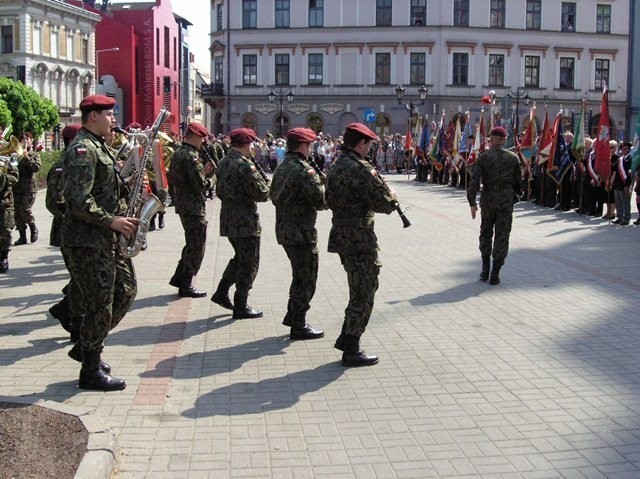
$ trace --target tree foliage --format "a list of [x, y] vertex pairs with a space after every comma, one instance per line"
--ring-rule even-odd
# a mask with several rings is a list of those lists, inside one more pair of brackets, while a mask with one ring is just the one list
[[[42, 98], [32, 89], [17, 81], [12, 80], [8, 78], [0, 78], [0, 97], [6, 104], [10, 113], [10, 120], [12, 127], [12, 134], [17, 136], [26, 131], [31, 132], [35, 137], [39, 137], [46, 131], [50, 130], [59, 123], [60, 120], [57, 107], [50, 100]], [[0, 116], [0, 125], [4, 117]], [[0, 106], [0, 115], [1, 115], [1, 104]]]
[[0, 97], [0, 131], [3, 130], [12, 123], [12, 116], [8, 106], [5, 100]]

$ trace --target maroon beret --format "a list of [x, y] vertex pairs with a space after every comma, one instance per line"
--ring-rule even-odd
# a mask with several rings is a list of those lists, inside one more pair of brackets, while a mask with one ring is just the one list
[[497, 126], [493, 128], [490, 133], [490, 136], [494, 136], [507, 137], [507, 133], [505, 129], [501, 126]]
[[256, 140], [257, 138], [255, 131], [249, 128], [238, 128], [231, 131], [229, 135], [232, 143], [239, 144], [245, 144], [250, 143]]
[[301, 143], [309, 143], [314, 141], [317, 137], [316, 133], [312, 130], [308, 128], [303, 128], [300, 127], [291, 129], [287, 133], [287, 139], [289, 139]]
[[141, 124], [137, 122], [131, 122], [126, 128], [127, 131], [136, 130], [138, 130], [142, 128]]
[[202, 138], [206, 138], [209, 136], [209, 132], [205, 126], [198, 122], [191, 122], [190, 124], [189, 122], [187, 129], [192, 133]]
[[363, 124], [355, 122], [346, 126], [346, 130], [352, 132], [357, 133], [370, 140], [378, 140], [377, 134]]
[[75, 137], [77, 133], [81, 128], [81, 124], [69, 124], [63, 128], [61, 132], [63, 139], [69, 140], [73, 140]]
[[86, 97], [81, 101], [80, 106], [80, 110], [83, 112], [104, 110], [111, 109], [115, 106], [116, 102], [114, 98], [99, 94], [94, 94]]

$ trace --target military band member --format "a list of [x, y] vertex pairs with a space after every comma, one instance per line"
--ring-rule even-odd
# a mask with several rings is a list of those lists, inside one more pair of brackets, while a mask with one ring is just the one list
[[[251, 146], [258, 136], [250, 128], [237, 128], [230, 132], [231, 145], [227, 155], [218, 163], [216, 193], [221, 202], [220, 221], [220, 236], [227, 237], [235, 252], [234, 257], [229, 261], [218, 286], [211, 300], [225, 308], [233, 310], [233, 318], [237, 319], [261, 317], [264, 313], [247, 305], [248, 295], [259, 269], [261, 228], [257, 208], [257, 202], [265, 202], [269, 196], [269, 183], [255, 164], [251, 156]], [[234, 283], [236, 287], [233, 304], [229, 298], [229, 289]]]
[[15, 226], [19, 233], [19, 238], [13, 245], [22, 245], [27, 243], [27, 225], [30, 230], [30, 242], [33, 243], [37, 241], [39, 232], [36, 226], [32, 210], [37, 191], [36, 174], [41, 169], [41, 161], [39, 153], [33, 150], [32, 133], [26, 132], [19, 137], [25, 152], [18, 162], [19, 180], [13, 187], [15, 210]]
[[0, 166], [0, 273], [6, 273], [9, 269], [8, 255], [10, 250], [11, 242], [11, 233], [14, 226], [14, 200], [12, 187], [19, 181], [19, 172], [17, 166], [12, 162], [10, 158], [6, 158]]
[[324, 337], [324, 332], [307, 324], [305, 317], [315, 292], [319, 266], [317, 242], [317, 232], [315, 226], [318, 210], [323, 210], [327, 208], [324, 196], [324, 185], [317, 170], [309, 164], [312, 145], [317, 136], [313, 130], [305, 128], [294, 128], [287, 133], [287, 151], [283, 163], [275, 168], [271, 185], [271, 199], [276, 208], [276, 237], [278, 244], [283, 246], [291, 264], [292, 274], [287, 311], [283, 324], [290, 327], [290, 340], [304, 340]]
[[100, 359], [107, 335], [123, 318], [130, 307], [137, 293], [137, 284], [134, 270], [131, 260], [122, 256], [118, 249], [118, 237], [120, 233], [129, 239], [135, 232], [140, 219], [122, 216], [127, 206], [120, 200], [127, 197], [127, 191], [116, 173], [115, 160], [103, 137], [108, 135], [115, 120], [113, 113], [115, 99], [102, 95], [90, 95], [82, 100], [80, 107], [83, 128], [79, 131], [65, 154], [64, 167], [64, 195], [66, 207], [62, 233], [62, 243], [68, 256], [70, 273], [81, 292], [84, 317], [81, 324], [79, 341], [72, 351], [80, 350], [82, 365], [79, 376], [79, 387], [109, 391], [124, 389], [126, 385], [125, 381], [111, 376], [109, 366]]
[[[497, 126], [490, 131], [491, 148], [480, 153], [472, 169], [470, 184], [467, 193], [472, 218], [475, 219], [477, 210], [476, 196], [482, 181], [483, 188], [480, 201], [481, 213], [481, 221], [479, 245], [482, 259], [482, 270], [479, 278], [484, 281], [489, 280], [491, 285], [496, 285], [500, 283], [499, 272], [505, 261], [508, 252], [510, 231], [512, 226], [513, 208], [516, 195], [522, 193], [522, 173], [518, 157], [510, 151], [504, 148], [507, 134], [503, 127]], [[491, 267], [491, 257], [493, 253], [493, 264]]]
[[175, 191], [175, 211], [179, 216], [184, 230], [185, 242], [176, 270], [169, 284], [178, 288], [178, 296], [183, 297], [203, 297], [207, 295], [206, 291], [199, 290], [192, 283], [193, 277], [197, 275], [205, 254], [207, 222], [205, 218], [206, 210], [204, 193], [215, 184], [212, 176], [214, 172], [214, 166], [209, 162], [204, 162], [198, 153], [204, 140], [209, 135], [207, 130], [201, 123], [193, 122], [188, 125], [185, 138], [180, 147], [175, 151], [170, 164], [169, 177]]
[[371, 143], [378, 140], [377, 135], [363, 124], [351, 123], [346, 128], [343, 138], [343, 145], [338, 157], [328, 171], [326, 183], [326, 201], [333, 214], [331, 231], [329, 238], [328, 251], [338, 253], [342, 264], [347, 274], [349, 289], [349, 302], [347, 307], [341, 333], [336, 342], [334, 347], [342, 351], [342, 365], [346, 367], [355, 366], [368, 366], [378, 363], [378, 356], [368, 355], [360, 348], [360, 339], [366, 328], [372, 312], [381, 264], [379, 260], [377, 238], [374, 231], [374, 212], [389, 214], [396, 210], [398, 204], [394, 192], [388, 188], [373, 166], [366, 158]]

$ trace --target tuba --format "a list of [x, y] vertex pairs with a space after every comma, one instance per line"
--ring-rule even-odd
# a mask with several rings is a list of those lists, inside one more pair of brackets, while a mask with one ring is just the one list
[[153, 145], [157, 140], [160, 129], [171, 113], [166, 109], [162, 108], [152, 126], [144, 132], [127, 134], [131, 143], [131, 147], [125, 165], [130, 164], [135, 171], [132, 177], [132, 186], [130, 192], [126, 216], [139, 218], [140, 222], [130, 240], [124, 236], [120, 236], [119, 251], [124, 257], [131, 258], [137, 255], [141, 250], [146, 239], [146, 235], [149, 229], [151, 219], [155, 214], [163, 209], [164, 205], [156, 196], [149, 192], [145, 198], [143, 185], [145, 174], [151, 160], [153, 152]]
[[0, 141], [0, 171], [6, 175], [10, 165], [14, 169], [16, 169], [18, 164], [19, 158], [23, 156], [24, 150], [19, 140], [15, 136], [11, 135], [9, 141], [3, 140]]

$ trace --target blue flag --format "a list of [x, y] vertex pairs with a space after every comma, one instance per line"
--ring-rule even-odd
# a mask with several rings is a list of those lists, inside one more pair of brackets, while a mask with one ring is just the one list
[[569, 145], [565, 144], [564, 132], [562, 124], [562, 117], [559, 113], [557, 120], [557, 130], [555, 140], [556, 143], [554, 151], [553, 162], [551, 168], [547, 170], [547, 174], [558, 184], [560, 184], [565, 174], [569, 171], [572, 166], [572, 164], [569, 152]]

